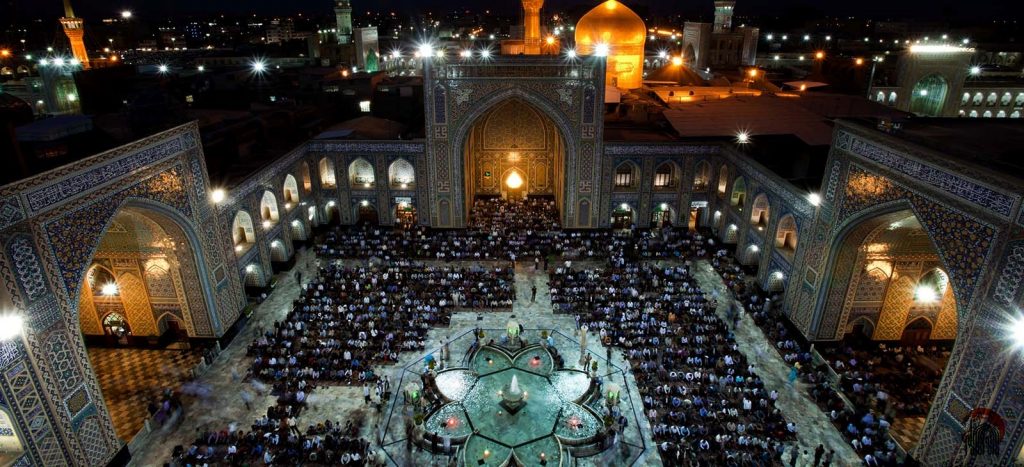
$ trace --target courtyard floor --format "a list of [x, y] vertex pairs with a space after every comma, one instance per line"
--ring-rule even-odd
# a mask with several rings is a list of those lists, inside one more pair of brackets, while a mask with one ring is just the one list
[[[210, 389], [208, 398], [186, 400], [183, 420], [171, 426], [156, 429], [148, 441], [133, 451], [133, 464], [139, 466], [159, 466], [168, 461], [175, 445], [190, 445], [197, 433], [209, 429], [221, 430], [233, 423], [244, 430], [276, 401], [272, 396], [257, 397], [250, 409], [246, 409], [232, 374], [244, 375], [251, 363], [244, 353], [257, 328], [270, 328], [273, 322], [284, 318], [299, 290], [292, 272], [280, 276], [274, 293], [256, 309], [248, 326], [222, 353], [198, 382]], [[776, 389], [780, 392], [779, 405], [786, 419], [798, 423], [798, 447], [811, 453], [819, 443], [836, 451], [835, 466], [860, 465], [859, 458], [842, 436], [808, 398], [802, 387], [790, 385], [786, 379], [789, 368], [776, 352], [762, 352], [758, 362], [758, 350], [770, 345], [748, 315], [743, 315], [737, 334], [740, 350], [755, 362], [768, 390]], [[529, 264], [516, 269], [517, 299], [512, 311], [458, 312], [453, 314], [450, 327], [431, 329], [428, 338], [428, 350], [435, 350], [441, 341], [479, 327], [483, 329], [502, 329], [513, 315], [526, 329], [554, 329], [569, 337], [575, 334], [575, 321], [570, 315], [554, 314], [551, 309], [546, 276]], [[353, 417], [365, 418], [364, 436], [372, 441], [375, 449], [398, 465], [444, 465], [446, 458], [416, 451], [407, 452], [403, 449], [380, 449], [377, 444], [384, 433], [390, 406], [380, 413], [363, 402], [361, 387], [332, 386], [318, 389], [309, 397], [309, 408], [297, 419], [301, 427], [331, 419], [344, 421]], [[583, 461], [579, 465], [627, 465], [635, 459], [634, 465], [658, 466], [662, 464], [652, 440], [650, 427], [642, 413], [642, 404], [631, 372], [625, 371], [625, 383], [639, 416], [637, 426], [627, 431], [625, 438], [628, 444], [636, 446], [627, 453], [611, 450]], [[397, 364], [377, 368], [378, 374], [390, 377], [394, 394], [399, 394], [398, 383], [405, 368], [423, 357], [424, 352], [405, 352]], [[727, 297], [724, 285], [707, 263], [701, 262], [695, 266], [695, 275], [707, 293], [717, 287], [720, 297]], [[315, 276], [315, 259], [311, 251], [298, 252], [296, 267], [306, 279]], [[607, 352], [593, 332], [588, 339], [588, 350], [603, 362]], [[579, 345], [559, 348], [568, 364], [578, 362]], [[629, 368], [620, 352], [612, 352], [612, 366]], [[452, 360], [460, 360], [466, 349], [451, 348]], [[530, 284], [537, 285], [536, 303], [530, 301]], [[724, 315], [728, 300], [720, 300], [719, 314]], [[394, 436], [383, 436], [385, 444], [397, 441]], [[587, 264], [574, 261], [574, 268], [585, 268]]]
[[161, 394], [164, 388], [178, 386], [190, 378], [189, 371], [202, 359], [201, 352], [197, 350], [165, 350], [102, 348], [88, 348], [89, 358], [100, 385], [105, 402], [113, 420], [117, 437], [129, 442], [141, 428], [148, 415], [147, 405]]

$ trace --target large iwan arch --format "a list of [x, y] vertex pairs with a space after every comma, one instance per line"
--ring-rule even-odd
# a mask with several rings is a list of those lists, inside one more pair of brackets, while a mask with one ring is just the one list
[[[19, 345], [0, 351], [0, 367], [10, 379], [0, 379], [0, 392], [18, 391], [18, 404], [11, 407], [18, 432], [24, 435], [26, 462], [36, 465], [106, 465], [126, 447], [120, 439], [81, 335], [87, 317], [102, 330], [102, 315], [83, 316], [82, 294], [87, 273], [107, 249], [100, 244], [105, 232], [146, 232], [147, 257], [133, 256], [140, 251], [129, 249], [107, 258], [118, 289], [108, 288], [107, 293], [125, 293], [121, 299], [149, 305], [124, 310], [127, 314], [154, 311], [139, 329], [160, 334], [175, 320], [189, 336], [219, 338], [238, 316], [243, 303], [240, 278], [229, 272], [235, 269], [230, 240], [223, 235], [213, 209], [197, 127], [193, 123], [160, 133], [123, 147], [0, 188], [0, 200], [24, 200], [6, 207], [0, 222], [0, 270], [10, 271], [3, 295], [26, 318]], [[123, 229], [114, 222], [120, 215], [140, 220], [146, 229]], [[121, 245], [138, 244], [128, 237]], [[188, 318], [181, 308], [188, 305]]]

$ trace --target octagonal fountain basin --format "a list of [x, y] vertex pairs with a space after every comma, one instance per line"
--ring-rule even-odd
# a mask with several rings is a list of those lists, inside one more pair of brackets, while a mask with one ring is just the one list
[[604, 427], [597, 415], [583, 404], [591, 403], [595, 395], [589, 375], [575, 370], [554, 370], [554, 359], [546, 348], [534, 345], [519, 350], [485, 345], [473, 355], [468, 369], [455, 369], [439, 372], [435, 378], [438, 392], [449, 401], [427, 416], [424, 427], [427, 432], [451, 436], [453, 444], [460, 444], [462, 459], [467, 466], [544, 465], [563, 465], [563, 455], [568, 455], [563, 446], [578, 446], [592, 442]]
[[454, 369], [450, 370], [443, 370], [436, 375], [435, 384], [441, 395], [450, 401], [459, 401], [463, 400], [477, 380], [476, 376], [472, 371], [464, 369]]
[[495, 347], [489, 346], [484, 346], [475, 353], [471, 362], [470, 368], [481, 376], [504, 370], [512, 366], [512, 361], [509, 354]]
[[551, 383], [554, 388], [563, 400], [583, 403], [584, 399], [588, 396], [592, 388], [591, 379], [585, 372], [577, 370], [564, 370], [555, 372], [550, 375]]
[[441, 437], [448, 436], [456, 443], [460, 442], [470, 435], [473, 431], [472, 425], [463, 407], [458, 404], [446, 404], [438, 409], [427, 418], [424, 423], [424, 428], [427, 432]]
[[544, 375], [550, 375], [554, 370], [554, 360], [550, 353], [542, 347], [538, 346], [534, 346], [517, 354], [513, 363], [514, 367], [523, 370]]

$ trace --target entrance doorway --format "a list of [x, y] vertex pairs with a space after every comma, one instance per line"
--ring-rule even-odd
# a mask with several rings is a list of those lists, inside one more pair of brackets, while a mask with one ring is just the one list
[[924, 343], [928, 341], [932, 331], [932, 325], [927, 319], [919, 318], [907, 325], [903, 332], [900, 340], [904, 345], [913, 346]]
[[379, 217], [376, 209], [371, 205], [367, 203], [361, 203], [357, 212], [357, 224], [362, 224], [375, 225], [379, 223]]
[[674, 219], [674, 214], [671, 208], [667, 204], [663, 203], [654, 210], [652, 215], [651, 228], [657, 228], [655, 229], [670, 227], [673, 225]]
[[627, 229], [631, 228], [634, 222], [634, 213], [631, 207], [626, 204], [621, 204], [612, 214], [611, 223], [613, 229]]
[[395, 218], [396, 227], [406, 229], [410, 229], [416, 225], [416, 209], [410, 202], [399, 202], [396, 207]]
[[527, 182], [525, 176], [515, 169], [511, 169], [506, 172], [502, 178], [502, 184], [501, 195], [503, 199], [510, 201], [520, 201], [525, 200], [528, 192]]

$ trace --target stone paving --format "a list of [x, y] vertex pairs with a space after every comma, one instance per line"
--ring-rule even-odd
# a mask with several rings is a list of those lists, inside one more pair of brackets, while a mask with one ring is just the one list
[[[258, 396], [247, 410], [239, 394], [242, 383], [236, 380], [237, 375], [244, 375], [251, 362], [244, 352], [258, 328], [270, 328], [273, 322], [284, 318], [299, 293], [293, 271], [280, 276], [275, 290], [266, 301], [257, 307], [248, 326], [222, 353], [198, 383], [209, 390], [208, 397], [187, 399], [183, 419], [165, 427], [157, 427], [147, 443], [135, 449], [133, 466], [159, 466], [168, 460], [175, 444], [188, 445], [198, 432], [208, 429], [220, 430], [233, 423], [244, 429], [275, 403], [273, 395]], [[511, 311], [461, 311], [453, 314], [450, 327], [432, 329], [428, 335], [428, 351], [436, 351], [440, 342], [478, 327], [484, 329], [502, 329], [513, 315], [527, 330], [556, 330], [575, 339], [575, 321], [571, 316], [552, 313], [546, 273], [535, 270], [532, 264], [519, 264], [516, 270], [517, 301]], [[383, 437], [385, 445], [405, 437], [384, 431], [391, 406], [385, 406], [381, 413], [363, 402], [361, 387], [330, 386], [317, 388], [309, 398], [309, 406], [298, 419], [301, 428], [327, 419], [346, 420], [352, 417], [365, 417], [363, 436], [372, 440], [381, 460], [388, 454], [396, 465], [444, 465], [446, 459], [414, 450], [407, 455], [404, 448], [379, 449], [377, 443]], [[807, 397], [801, 387], [791, 387], [787, 381], [788, 367], [774, 350], [761, 353], [758, 371], [769, 389], [780, 390], [779, 404], [788, 420], [798, 423], [798, 439], [801, 450], [811, 451], [820, 443], [836, 451], [836, 466], [859, 465], [857, 455], [841, 435]], [[629, 459], [637, 459], [633, 465], [662, 466], [653, 442], [649, 424], [642, 415], [642, 404], [631, 372], [625, 371], [626, 386], [637, 410], [638, 423], [628, 428], [624, 438], [630, 447], [628, 454], [614, 449], [581, 461], [577, 465], [629, 465]], [[758, 347], [766, 345], [764, 336], [749, 316], [744, 315], [737, 333], [740, 350], [755, 362]], [[400, 394], [398, 383], [405, 368], [423, 357], [423, 352], [404, 352], [397, 364], [377, 368], [378, 374], [390, 378], [393, 394]], [[724, 285], [706, 262], [699, 262], [694, 273], [708, 292], [717, 287], [720, 297], [726, 297]], [[298, 252], [296, 267], [306, 279], [314, 277], [316, 261], [312, 251]], [[590, 333], [587, 348], [603, 365], [607, 354], [596, 333]], [[558, 346], [568, 364], [577, 364], [580, 350], [577, 344]], [[622, 369], [629, 368], [620, 352], [612, 352], [612, 365]], [[460, 360], [466, 348], [452, 347], [452, 361]], [[536, 301], [530, 301], [530, 284], [537, 285]], [[723, 313], [728, 303], [720, 299], [719, 313]], [[620, 382], [623, 372], [618, 372], [613, 378]], [[400, 416], [401, 407], [397, 407], [394, 416]], [[801, 458], [798, 466], [806, 465]], [[574, 267], [586, 267], [575, 262]]]
[[[798, 458], [797, 467], [813, 465], [813, 453], [818, 444], [823, 444], [827, 450], [835, 450], [832, 466], [852, 466], [861, 464], [860, 458], [843, 436], [809, 397], [804, 383], [798, 381], [794, 384], [788, 383], [789, 366], [775, 350], [770, 348], [771, 344], [749, 314], [743, 312], [738, 327], [734, 331], [739, 349], [750, 361], [755, 363], [756, 372], [763, 380], [767, 390], [776, 390], [780, 393], [777, 403], [787, 421], [797, 423], [797, 444], [800, 450], [812, 454], [810, 459]], [[734, 301], [719, 276], [707, 261], [698, 261], [692, 271], [704, 291], [709, 294], [717, 289], [719, 304], [716, 312], [725, 321], [728, 306]], [[790, 458], [788, 454], [783, 458], [788, 462]]]

